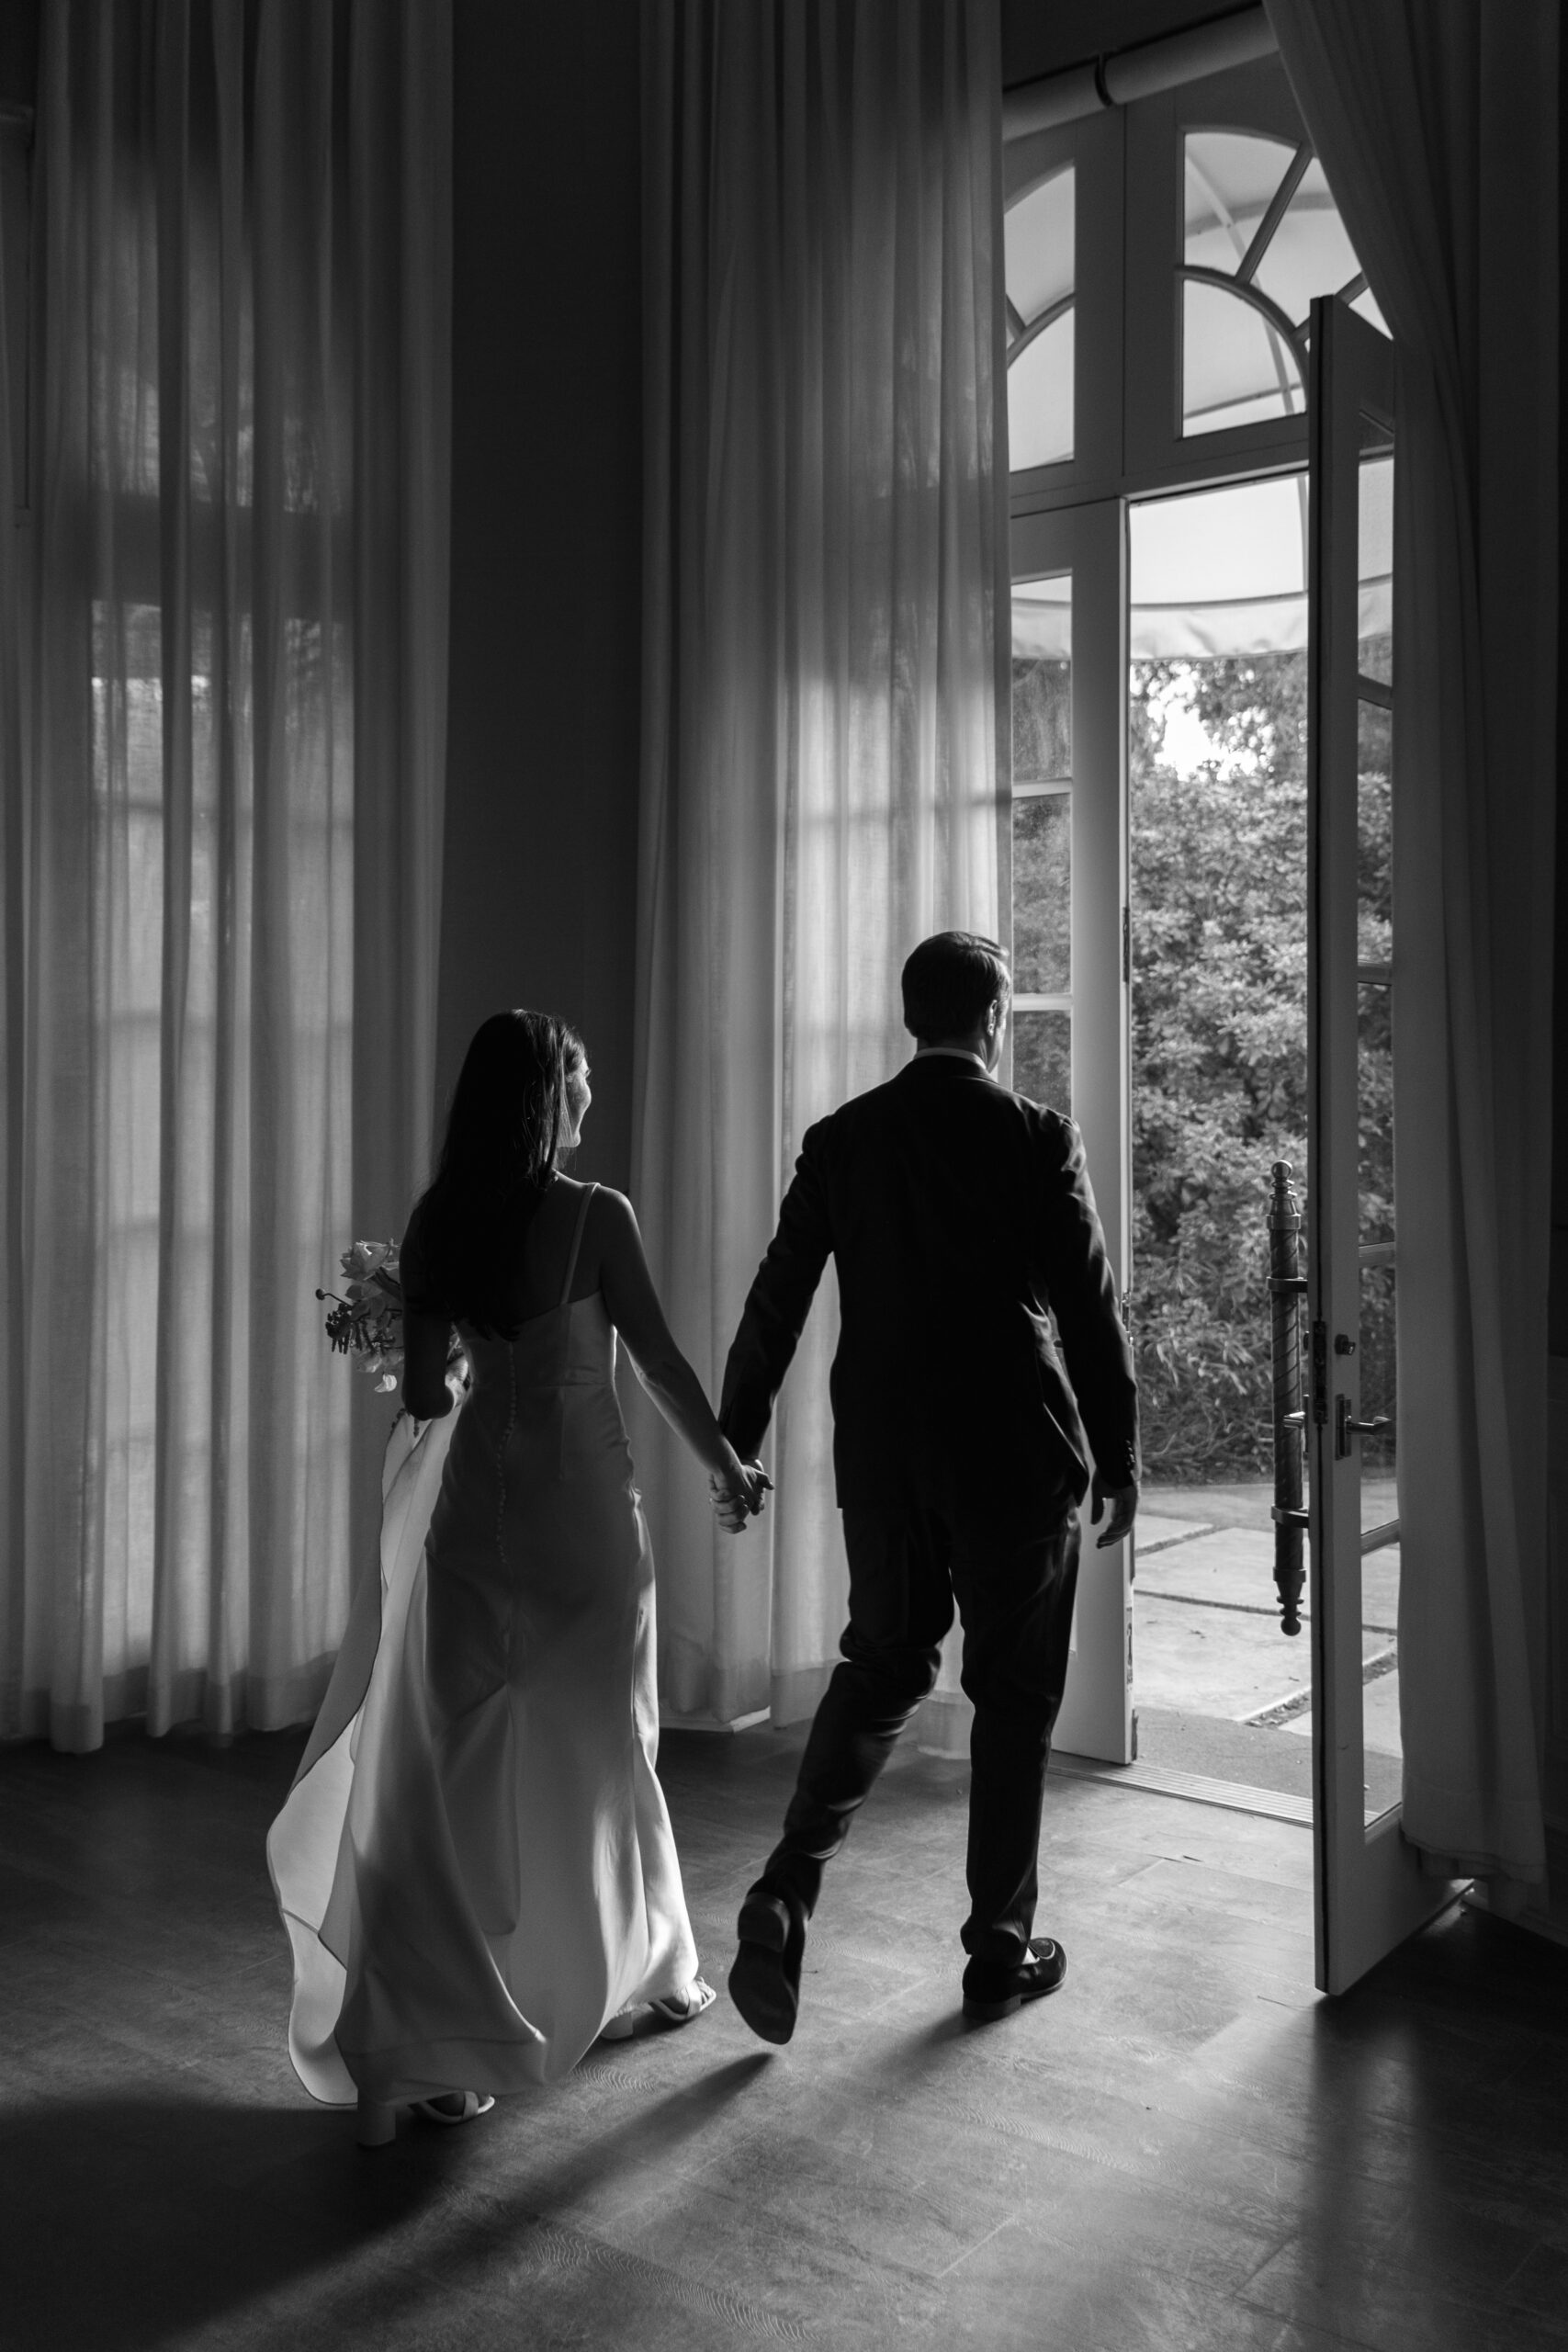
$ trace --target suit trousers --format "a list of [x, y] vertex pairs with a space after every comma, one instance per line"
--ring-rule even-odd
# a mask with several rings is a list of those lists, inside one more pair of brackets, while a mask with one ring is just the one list
[[850, 1622], [840, 1645], [842, 1656], [816, 1713], [780, 1842], [766, 1865], [758, 1888], [791, 1898], [808, 1918], [816, 1905], [825, 1863], [836, 1853], [911, 1713], [934, 1685], [955, 1601], [963, 1626], [962, 1686], [974, 1705], [967, 1858], [970, 1908], [960, 1939], [972, 1956], [1012, 1965], [1026, 1958], [1037, 1896], [1037, 1849], [1048, 1750], [1066, 1679], [1079, 1552], [1079, 1519], [1065, 1489], [1046, 1506], [1023, 1516], [914, 1504], [903, 1509], [844, 1508], [843, 1521], [850, 1572]]

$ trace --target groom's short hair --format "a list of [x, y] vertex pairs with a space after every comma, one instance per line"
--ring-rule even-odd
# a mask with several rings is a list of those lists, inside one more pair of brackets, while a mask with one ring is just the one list
[[917, 946], [904, 964], [901, 978], [905, 1025], [919, 1043], [969, 1035], [980, 1027], [990, 1004], [1000, 998], [1005, 1009], [1010, 1000], [1011, 983], [1005, 950], [995, 941], [963, 931], [948, 931], [930, 936]]

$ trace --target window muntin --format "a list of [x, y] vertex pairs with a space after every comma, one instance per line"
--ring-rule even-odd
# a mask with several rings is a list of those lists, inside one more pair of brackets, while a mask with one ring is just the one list
[[1184, 154], [1185, 264], [1231, 274], [1245, 258], [1277, 192], [1292, 164], [1296, 151], [1285, 141], [1247, 133], [1212, 130], [1189, 133]]
[[1303, 413], [1305, 333], [1312, 299], [1337, 292], [1382, 327], [1321, 165], [1309, 147], [1259, 133], [1193, 129], [1183, 139], [1183, 217], [1181, 331], [1181, 433], [1188, 436]]
[[1298, 185], [1256, 266], [1255, 282], [1297, 325], [1304, 325], [1314, 296], [1341, 288], [1360, 275], [1360, 266], [1332, 197], [1320, 162], [1309, 159]]

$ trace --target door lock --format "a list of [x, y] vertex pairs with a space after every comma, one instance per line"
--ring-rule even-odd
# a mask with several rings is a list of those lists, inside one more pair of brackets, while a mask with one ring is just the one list
[[1337, 1395], [1336, 1398], [1336, 1457], [1341, 1459], [1349, 1455], [1353, 1438], [1380, 1436], [1393, 1430], [1394, 1422], [1391, 1417], [1374, 1416], [1365, 1419], [1356, 1418], [1352, 1412], [1350, 1400], [1347, 1396]]

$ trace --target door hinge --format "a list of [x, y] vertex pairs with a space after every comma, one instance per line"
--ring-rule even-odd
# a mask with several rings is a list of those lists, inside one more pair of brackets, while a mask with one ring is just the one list
[[1131, 969], [1130, 930], [1130, 906], [1124, 903], [1122, 918], [1122, 978], [1124, 983], [1130, 984]]
[[1328, 1419], [1328, 1351], [1326, 1324], [1321, 1320], [1314, 1320], [1312, 1327], [1312, 1416], [1315, 1425], [1325, 1426]]

